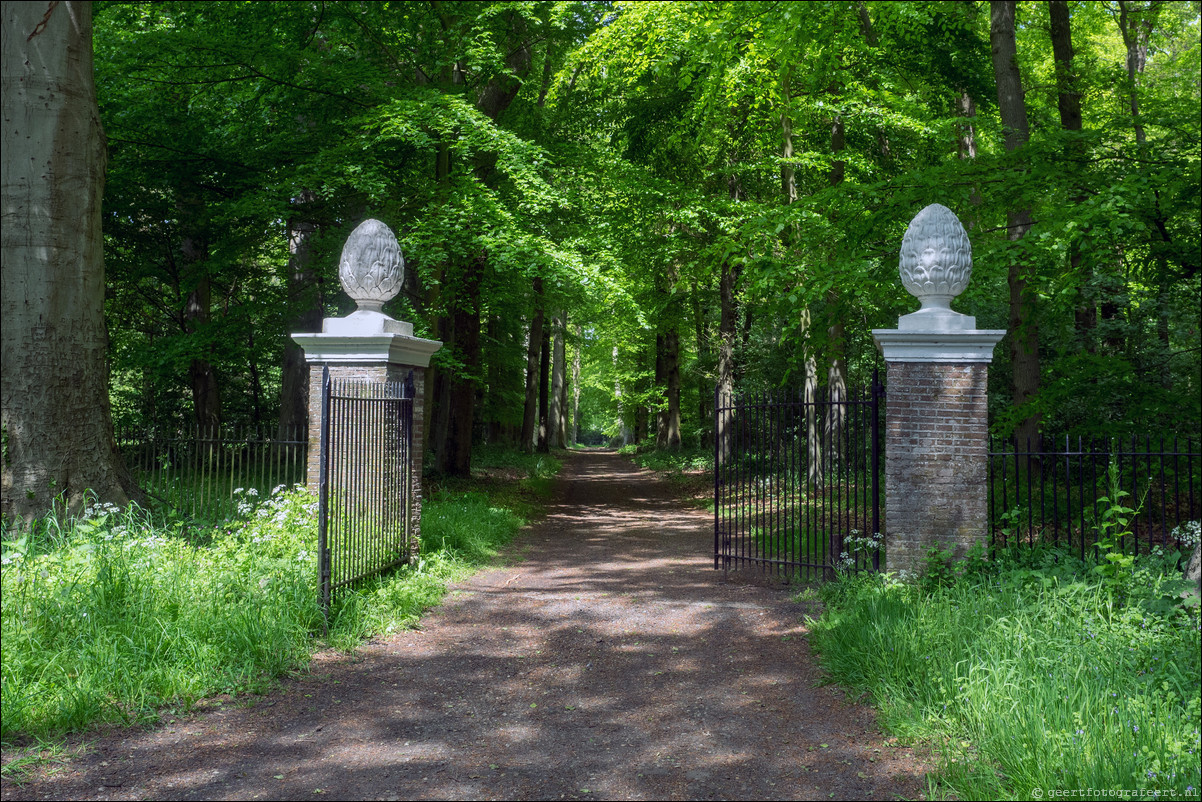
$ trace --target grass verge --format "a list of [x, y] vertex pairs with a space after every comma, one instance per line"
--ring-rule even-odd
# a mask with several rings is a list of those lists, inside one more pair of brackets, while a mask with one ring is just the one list
[[1198, 799], [1200, 784], [1200, 678], [1202, 655], [1198, 606], [1181, 603], [1177, 554], [1146, 557], [1117, 578], [1059, 551], [1026, 551], [991, 561], [976, 559], [959, 573], [936, 567], [925, 584], [903, 584], [878, 575], [847, 576], [820, 589], [828, 610], [812, 626], [812, 642], [835, 681], [872, 694], [885, 726], [897, 735], [934, 744], [942, 753], [942, 767], [933, 779], [938, 794], [963, 799], [1033, 799], [1037, 795], [1090, 800], [1089, 789], [1138, 789], [1167, 798]]
[[[317, 591], [315, 502], [303, 488], [280, 489], [265, 500], [244, 492], [239, 518], [211, 528], [195, 528], [141, 511], [94, 504], [78, 519], [57, 513], [22, 531], [5, 531], [0, 579], [3, 639], [0, 736], [5, 746], [38, 744], [52, 756], [54, 739], [101, 724], [126, 725], [155, 722], [164, 708], [186, 711], [207, 696], [265, 691], [281, 676], [304, 668], [316, 648], [352, 649], [365, 638], [414, 625], [424, 611], [440, 601], [450, 583], [489, 563], [527, 520], [539, 513], [559, 463], [544, 456], [541, 462], [510, 458], [506, 464], [525, 476], [446, 486], [423, 501], [421, 552], [415, 563], [365, 582], [340, 597], [332, 609], [329, 633], [324, 637]], [[5, 761], [5, 776], [16, 777], [28, 761]]]

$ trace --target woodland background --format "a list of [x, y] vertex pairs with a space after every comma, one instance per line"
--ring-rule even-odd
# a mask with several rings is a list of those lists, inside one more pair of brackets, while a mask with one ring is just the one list
[[305, 421], [305, 366], [288, 333], [320, 330], [321, 318], [351, 311], [335, 273], [345, 236], [365, 217], [380, 218], [398, 233], [406, 262], [405, 291], [384, 310], [444, 344], [427, 385], [430, 471], [468, 474], [474, 444], [501, 443], [532, 449], [578, 440], [712, 448], [714, 386], [749, 392], [790, 385], [835, 394], [864, 383], [881, 363], [869, 333], [917, 307], [897, 278], [897, 251], [907, 222], [927, 203], [942, 202], [961, 216], [974, 246], [974, 279], [954, 308], [977, 317], [979, 328], [1008, 328], [990, 373], [991, 426], [997, 436], [1196, 436], [1202, 419], [1199, 318], [1200, 109], [1199, 2], [735, 2], [482, 2], [96, 3], [93, 11], [96, 93], [109, 155], [102, 216], [110, 395], [116, 428], [200, 423], [287, 426]]

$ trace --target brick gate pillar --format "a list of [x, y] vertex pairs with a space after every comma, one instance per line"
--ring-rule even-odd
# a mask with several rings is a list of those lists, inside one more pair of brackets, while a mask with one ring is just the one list
[[410, 511], [414, 545], [420, 531], [422, 461], [424, 453], [424, 380], [432, 355], [441, 348], [441, 342], [414, 337], [412, 323], [396, 320], [382, 313], [382, 306], [399, 292], [403, 279], [403, 259], [394, 234], [384, 223], [368, 219], [353, 231], [343, 249], [339, 267], [339, 276], [343, 289], [358, 305], [357, 311], [344, 318], [325, 318], [322, 333], [295, 333], [291, 338], [304, 349], [306, 362], [309, 367], [307, 484], [315, 493], [318, 487], [322, 378], [323, 368], [329, 367], [331, 378], [381, 382], [403, 382], [411, 369], [414, 375], [413, 438], [410, 452], [413, 507]]
[[920, 311], [900, 317], [897, 329], [873, 329], [873, 336], [887, 364], [885, 502], [886, 570], [917, 574], [930, 547], [950, 550], [959, 558], [972, 545], [987, 538], [987, 375], [994, 348], [1006, 332], [1002, 330], [977, 330], [974, 317], [951, 311], [949, 302], [964, 290], [971, 276], [971, 247], [963, 227], [950, 209], [934, 203], [921, 211], [910, 224], [903, 239], [899, 269], [903, 285], [923, 303]]

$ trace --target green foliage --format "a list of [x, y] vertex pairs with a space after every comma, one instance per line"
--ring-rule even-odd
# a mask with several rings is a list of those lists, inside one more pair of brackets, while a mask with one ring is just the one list
[[[1096, 545], [1100, 561], [1094, 570], [1104, 577], [1111, 586], [1122, 588], [1134, 566], [1134, 555], [1127, 553], [1126, 537], [1130, 534], [1128, 525], [1139, 510], [1125, 506], [1123, 499], [1131, 497], [1130, 493], [1122, 489], [1117, 461], [1111, 459], [1107, 471], [1108, 495], [1100, 497], [1097, 502], [1100, 511], [1096, 525]], [[1141, 499], [1139, 507], [1143, 508]]]
[[1142, 556], [1133, 567], [1126, 598], [1116, 596], [1103, 578], [1068, 553], [1026, 548], [972, 563], [957, 576], [944, 576], [939, 586], [898, 583], [880, 575], [851, 575], [822, 588], [827, 610], [812, 626], [812, 641], [835, 680], [871, 692], [887, 726], [898, 735], [931, 741], [941, 749], [943, 761], [935, 780], [940, 793], [963, 799], [1027, 799], [1034, 789], [1109, 788], [1136, 787], [1188, 794], [1199, 788], [1199, 717], [1202, 698], [1197, 681], [1202, 659], [1197, 608], [1151, 604], [1180, 585], [1175, 555]]
[[[1165, 3], [1151, 26], [1147, 69], [1131, 83], [1115, 15], [1097, 4], [1073, 4], [1071, 25], [1084, 130], [1062, 131], [1045, 4], [1019, 4], [1018, 52], [1033, 135], [1020, 153], [1005, 153], [994, 97], [986, 6], [927, 2], [591, 4], [477, 2], [448, 5], [245, 3], [100, 4], [95, 39], [99, 102], [110, 146], [105, 222], [114, 407], [119, 424], [186, 418], [193, 400], [189, 372], [201, 361], [214, 368], [227, 421], [273, 418], [287, 335], [311, 317], [348, 311], [334, 280], [339, 247], [352, 225], [369, 213], [398, 231], [411, 279], [389, 310], [449, 344], [435, 364], [481, 392], [476, 422], [518, 428], [527, 329], [539, 303], [579, 324], [581, 428], [593, 442], [640, 440], [635, 424], [666, 406], [666, 379], [653, 368], [665, 334], [679, 335], [684, 446], [702, 442], [722, 349], [729, 348], [743, 390], [797, 384], [805, 356], [816, 357], [820, 382], [838, 354], [853, 386], [864, 384], [879, 359], [870, 334], [915, 306], [894, 278], [898, 243], [910, 217], [927, 203], [941, 202], [961, 215], [973, 237], [974, 279], [956, 305], [988, 329], [1010, 325], [1008, 266], [1020, 264], [1034, 301], [1042, 369], [1040, 393], [1020, 408], [1012, 405], [1010, 356], [1000, 347], [990, 372], [990, 418], [998, 435], [1033, 413], [1057, 435], [1194, 434], [1202, 423], [1198, 218], [1202, 181], [1199, 153], [1198, 18], [1190, 3]], [[1035, 226], [1018, 242], [1008, 238], [1004, 209], [1030, 208]], [[304, 260], [288, 251], [295, 225], [310, 226]], [[725, 325], [718, 281], [733, 278]], [[792, 173], [798, 197], [786, 204], [781, 180]], [[479, 321], [453, 320], [470, 307]], [[784, 157], [786, 122], [793, 154]]]
[[[316, 506], [306, 489], [299, 487], [264, 498], [244, 493], [238, 519], [218, 529], [191, 529], [134, 507], [121, 511], [110, 505], [91, 505], [79, 519], [58, 511], [21, 529], [6, 530], [2, 541], [3, 739], [54, 737], [105, 722], [127, 724], [155, 720], [162, 709], [186, 708], [213, 694], [263, 691], [279, 677], [304, 668], [324, 627], [316, 580]], [[489, 492], [438, 492], [423, 502], [421, 549], [417, 561], [370, 580], [337, 597], [330, 616], [328, 644], [349, 651], [366, 637], [412, 626], [424, 611], [441, 600], [449, 583], [490, 562], [530, 516], [539, 512], [538, 494], [559, 467], [545, 456], [525, 480], [509, 482]]]

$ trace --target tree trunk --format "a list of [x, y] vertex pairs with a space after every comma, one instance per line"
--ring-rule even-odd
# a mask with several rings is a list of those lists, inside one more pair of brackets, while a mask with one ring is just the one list
[[565, 381], [566, 372], [564, 342], [565, 315], [562, 311], [553, 317], [552, 327], [553, 331], [552, 373], [550, 393], [549, 424], [549, 442], [560, 448], [567, 447], [563, 441], [564, 423], [563, 416], [566, 410], [564, 403]]
[[564, 340], [559, 359], [562, 366], [561, 372], [564, 378], [561, 384], [560, 405], [561, 415], [557, 441], [560, 448], [568, 448], [570, 441], [570, 428], [568, 398], [569, 392], [567, 376], [567, 369], [566, 350], [568, 317], [566, 309], [563, 316], [563, 330], [560, 337]]
[[2, 319], [2, 427], [5, 446], [0, 514], [27, 518], [46, 513], [57, 496], [78, 512], [92, 491], [98, 500], [122, 504], [138, 493], [126, 471], [114, 440], [107, 385], [104, 307], [105, 278], [101, 231], [101, 211], [106, 155], [93, 81], [91, 4], [80, 2], [42, 3], [8, 2], [2, 3], [3, 158]]
[[976, 107], [973, 99], [967, 90], [961, 89], [957, 99], [957, 110], [960, 116], [965, 121], [959, 124], [958, 149], [958, 155], [961, 160], [967, 160], [976, 159], [977, 149], [975, 141], [975, 127], [972, 121], [976, 116]]
[[543, 326], [542, 341], [540, 348], [538, 398], [538, 415], [539, 423], [538, 428], [537, 451], [541, 453], [549, 453], [549, 410], [551, 333], [549, 327]]
[[[1025, 145], [1029, 136], [1029, 130], [1025, 102], [1017, 60], [1015, 33], [1015, 0], [991, 0], [991, 49], [1006, 150], [1014, 153]], [[1034, 293], [1028, 288], [1028, 267], [1014, 260], [1008, 268], [1009, 300], [1009, 340], [1013, 374], [1013, 402], [1016, 407], [1025, 404], [1039, 394], [1040, 372]], [[1008, 238], [1015, 242], [1023, 238], [1032, 225], [1030, 211], [1024, 207], [1007, 211]], [[1038, 441], [1039, 416], [1031, 414], [1020, 422], [1015, 433], [1021, 446]]]
[[1058, 106], [1062, 129], [1070, 131], [1082, 131], [1082, 116], [1080, 98], [1080, 93], [1077, 87], [1078, 80], [1073, 66], [1074, 52], [1071, 37], [1070, 12], [1067, 0], [1049, 0], [1048, 9], [1050, 20], [1050, 35], [1054, 56], [1058, 95]]
[[707, 381], [707, 374], [713, 357], [707, 340], [705, 321], [707, 315], [701, 304], [701, 294], [695, 281], [692, 287], [694, 323], [697, 353], [697, 359], [699, 366], [697, 382], [699, 426], [701, 432], [700, 445], [702, 449], [712, 450], [714, 444], [712, 422], [713, 413], [711, 408], [713, 401], [713, 392]]
[[[1054, 57], [1058, 94], [1058, 108], [1062, 130], [1079, 133], [1083, 126], [1078, 79], [1073, 65], [1074, 53], [1071, 37], [1071, 19], [1067, 0], [1049, 0], [1050, 35]], [[1071, 273], [1078, 277], [1080, 288], [1074, 314], [1075, 329], [1079, 344], [1086, 351], [1094, 351], [1094, 331], [1097, 321], [1096, 306], [1089, 297], [1088, 287], [1091, 276], [1083, 268], [1083, 256], [1080, 246], [1080, 235], [1075, 235], [1070, 242], [1069, 258]], [[1071, 145], [1065, 152], [1070, 171], [1077, 164], [1083, 166], [1084, 155], [1079, 146]], [[1075, 199], [1076, 204], [1084, 201], [1084, 195], [1078, 194]]]
[[666, 338], [664, 333], [656, 333], [655, 356], [654, 393], [656, 401], [656, 426], [655, 445], [657, 449], [666, 449], [668, 441], [668, 413], [666, 401], [666, 376], [667, 372], [666, 361]]
[[623, 446], [627, 445], [630, 439], [630, 433], [625, 421], [625, 406], [619, 370], [619, 348], [615, 345], [612, 350], [612, 360], [614, 371], [614, 389], [619, 428], [619, 444]]
[[1140, 117], [1140, 110], [1138, 80], [1145, 70], [1147, 60], [1150, 38], [1163, 4], [1162, 0], [1150, 0], [1146, 6], [1127, 0], [1118, 0], [1119, 11], [1119, 27], [1127, 52], [1126, 64], [1129, 83], [1129, 107], [1134, 123], [1137, 144], [1143, 146], [1146, 142], [1146, 133]]
[[[289, 327], [288, 333], [320, 333], [324, 311], [322, 297], [312, 267], [315, 223], [304, 219], [293, 219], [288, 222], [289, 260], [287, 271], [290, 304], [300, 310]], [[284, 344], [281, 373], [280, 405], [277, 436], [281, 439], [294, 439], [308, 423], [308, 404], [309, 370], [301, 347], [286, 336]], [[301, 203], [312, 203], [316, 197], [308, 189], [301, 192]]]
[[[194, 229], [186, 232], [181, 243], [182, 264], [185, 286], [190, 288], [182, 312], [181, 320], [185, 332], [204, 343], [212, 339], [208, 329], [211, 319], [211, 281], [207, 264], [209, 256], [207, 241], [203, 233]], [[190, 362], [188, 372], [192, 393], [195, 422], [202, 432], [211, 432], [220, 428], [222, 418], [220, 394], [216, 375], [211, 362], [207, 357], [213, 350], [212, 344], [204, 344], [199, 350], [205, 356], [196, 356]], [[184, 204], [181, 214], [187, 227], [200, 227], [199, 214], [201, 203], [194, 201]]]
[[735, 293], [736, 271], [727, 259], [722, 261], [719, 282], [720, 315], [719, 324], [719, 337], [717, 361], [717, 402], [721, 408], [716, 417], [716, 429], [715, 433], [717, 454], [720, 462], [726, 463], [732, 455], [735, 423], [734, 414], [730, 407], [733, 394], [734, 372], [734, 346], [736, 334], [736, 322]]
[[541, 350], [543, 341], [544, 316], [543, 301], [543, 280], [540, 276], [533, 281], [535, 307], [528, 333], [525, 398], [521, 436], [521, 448], [528, 453], [534, 453], [537, 445], [538, 397], [538, 380]]
[[576, 344], [573, 355], [572, 382], [573, 405], [572, 410], [572, 428], [570, 442], [574, 445], [579, 443], [580, 428], [579, 423], [581, 356], [581, 350], [583, 342], [583, 327], [577, 323], [576, 330]]
[[470, 477], [475, 408], [478, 392], [478, 373], [481, 361], [480, 333], [481, 329], [480, 308], [480, 291], [483, 275], [485, 257], [481, 256], [470, 261], [464, 274], [461, 299], [454, 310], [454, 326], [456, 341], [465, 370], [451, 379], [451, 416], [445, 452], [446, 458], [440, 467], [443, 474], [454, 476]]
[[[817, 374], [817, 362], [810, 340], [812, 323], [810, 309], [807, 303], [799, 311], [799, 349], [801, 353], [806, 425], [806, 439], [809, 481], [817, 483], [821, 478], [821, 447], [819, 442], [816, 409], [818, 383]], [[786, 105], [781, 115], [782, 127], [782, 189], [783, 201], [787, 206], [797, 201], [795, 171], [790, 161], [794, 154], [791, 119], [788, 105], [791, 94], [788, 71], [786, 72], [782, 88]], [[787, 230], [783, 234], [783, 243], [787, 249], [792, 245], [793, 234]]]
[[[829, 358], [825, 431], [825, 442], [829, 454], [839, 454], [838, 443], [842, 436], [846, 418], [847, 386], [845, 351], [845, 328], [839, 317], [839, 294], [833, 289], [827, 293]], [[846, 139], [844, 125], [841, 117], [836, 117], [831, 127], [831, 146], [833, 155], [841, 154], [846, 146]], [[845, 159], [834, 158], [828, 178], [829, 185], [836, 188], [845, 178]]]
[[665, 447], [671, 451], [679, 451], [681, 447], [681, 379], [679, 362], [680, 340], [678, 328], [674, 325], [665, 333], [664, 352], [664, 364], [667, 389], [667, 402]]

